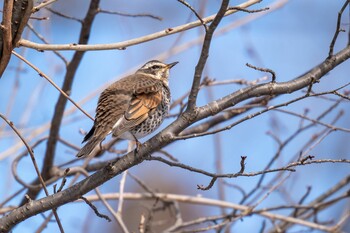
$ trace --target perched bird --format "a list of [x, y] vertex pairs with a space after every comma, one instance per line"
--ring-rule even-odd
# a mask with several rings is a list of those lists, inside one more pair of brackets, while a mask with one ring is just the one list
[[78, 153], [76, 157], [84, 157], [90, 155], [94, 148], [104, 140], [107, 135], [111, 133], [115, 137], [125, 139], [134, 140], [138, 143], [137, 139], [145, 136], [151, 133], [158, 128], [163, 121], [169, 110], [171, 96], [168, 84], [169, 70], [179, 62], [165, 64], [156, 60], [152, 60], [145, 64], [133, 74], [116, 81], [104, 90], [99, 97], [94, 124], [89, 132], [84, 138], [83, 142], [87, 142]]

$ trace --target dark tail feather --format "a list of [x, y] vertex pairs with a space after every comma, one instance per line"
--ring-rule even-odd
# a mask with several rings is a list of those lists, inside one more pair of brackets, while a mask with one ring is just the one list
[[94, 149], [103, 139], [103, 138], [92, 136], [90, 139], [83, 147], [78, 153], [78, 154], [75, 156], [79, 158], [88, 156]]
[[86, 134], [82, 142], [83, 143], [87, 141], [93, 136], [95, 129], [95, 125], [93, 125], [89, 132]]

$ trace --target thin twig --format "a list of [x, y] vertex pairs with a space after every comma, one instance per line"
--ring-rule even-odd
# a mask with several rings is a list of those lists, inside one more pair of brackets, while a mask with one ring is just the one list
[[[335, 193], [341, 189], [345, 187], [349, 184], [350, 180], [350, 175], [349, 175], [345, 177], [340, 181], [324, 193], [323, 193], [312, 201], [313, 202], [309, 203], [309, 206], [314, 206], [318, 204], [319, 203], [321, 203]], [[276, 229], [278, 229], [282, 231], [286, 229], [290, 224], [287, 222], [283, 222], [278, 225], [275, 226], [275, 229], [272, 229], [271, 233], [274, 232], [276, 232]], [[298, 218], [302, 218], [300, 217], [307, 218], [311, 216], [307, 216], [308, 210], [309, 209], [303, 209], [305, 210], [300, 210], [298, 213]], [[335, 231], [330, 231], [333, 232]]]
[[45, 7], [57, 1], [58, 0], [46, 0], [48, 1], [43, 1], [42, 3], [35, 7], [33, 7], [32, 12], [33, 13], [34, 13], [40, 10], [40, 9]]
[[[222, 2], [219, 10], [209, 27], [205, 34], [204, 40], [200, 56], [196, 66], [190, 93], [188, 99], [188, 103], [186, 111], [186, 113], [191, 114], [196, 114], [194, 111], [196, 106], [197, 96], [200, 89], [201, 78], [207, 59], [209, 55], [209, 51], [214, 32], [227, 11], [228, 3], [229, 5], [229, 0], [223, 0]], [[193, 118], [193, 116], [189, 116], [189, 118]]]
[[84, 22], [80, 19], [70, 16], [64, 14], [51, 8], [48, 7], [45, 9], [52, 13], [57, 15], [58, 16], [59, 16], [66, 19], [75, 21], [79, 23], [83, 23]]
[[241, 167], [239, 172], [237, 173], [242, 173], [240, 174], [244, 173], [245, 169], [245, 164], [246, 166], [245, 161], [247, 157], [248, 156], [241, 156], [240, 167]]
[[177, 1], [181, 3], [190, 9], [200, 21], [202, 24], [206, 32], [207, 30], [208, 32], [208, 27], [205, 22], [204, 22], [202, 18], [191, 5], [184, 0], [179, 0]]
[[341, 22], [341, 18], [344, 11], [347, 5], [350, 4], [350, 0], [346, 0], [344, 3], [344, 4], [341, 9], [338, 13], [336, 29], [332, 40], [329, 47], [329, 51], [328, 58], [331, 58], [333, 56], [334, 46], [338, 37], [339, 33], [343, 30], [340, 28]]
[[[124, 201], [123, 195], [126, 182], [126, 178], [128, 173], [128, 170], [127, 170], [122, 173], [122, 177], [120, 181], [119, 188], [120, 198], [119, 198], [117, 211], [116, 213], [114, 212], [113, 214], [117, 220], [118, 223], [124, 233], [128, 233], [129, 231], [122, 217], [122, 212]], [[129, 141], [128, 144], [128, 152], [132, 151], [132, 150], [134, 143], [131, 141]]]
[[248, 13], [256, 13], [271, 10], [269, 9], [271, 8], [267, 7], [261, 9], [251, 10], [238, 7], [229, 7], [229, 9], [232, 9]]
[[129, 231], [126, 226], [122, 218], [122, 209], [124, 201], [123, 195], [125, 186], [125, 183], [128, 171], [124, 171], [122, 175], [122, 179], [120, 180], [120, 184], [119, 189], [120, 197], [118, 202], [118, 206], [116, 214], [118, 222], [120, 226], [124, 233], [128, 233]]
[[14, 51], [12, 51], [12, 53], [28, 65], [36, 71], [39, 75], [40, 76], [44, 78], [56, 89], [64, 96], [74, 105], [84, 114], [93, 121], [95, 119], [92, 117], [84, 110], [68, 95], [59, 87], [45, 74], [38, 68], [22, 56]]
[[210, 182], [207, 186], [199, 185], [197, 185], [197, 189], [204, 191], [211, 189], [212, 187], [215, 183], [217, 179], [217, 177], [213, 177]]
[[346, 220], [350, 217], [350, 212], [348, 211], [347, 211], [333, 228], [333, 231], [331, 232], [335, 232], [339, 231], [340, 228], [341, 230], [342, 225], [345, 225], [346, 224]]
[[276, 75], [274, 71], [270, 69], [266, 68], [262, 68], [254, 66], [248, 63], [246, 63], [246, 67], [247, 66], [251, 68], [259, 71], [266, 72], [270, 73], [272, 75], [271, 82], [275, 82], [276, 80]]
[[152, 156], [147, 158], [147, 160], [154, 160], [159, 161], [173, 167], [179, 167], [189, 171], [205, 175], [206, 176], [215, 178], [234, 178], [242, 176], [248, 177], [252, 176], [256, 176], [268, 173], [270, 173], [282, 171], [289, 171], [294, 172], [295, 170], [294, 168], [303, 165], [305, 165], [323, 163], [350, 163], [350, 159], [323, 159], [307, 161], [302, 162], [300, 161], [292, 162], [282, 167], [277, 168], [273, 169], [261, 170], [261, 171], [245, 173], [237, 173], [217, 174], [213, 173], [200, 169], [195, 168], [181, 163], [177, 163], [166, 160], [160, 157], [159, 157]]
[[[291, 173], [288, 174], [288, 175], [283, 178], [281, 178], [281, 180], [275, 185], [270, 188], [256, 203], [251, 206], [250, 210], [253, 211], [253, 209], [254, 209], [259, 205], [274, 191], [279, 187], [290, 177]], [[250, 213], [245, 213], [248, 214]]]
[[[309, 195], [311, 192], [312, 188], [311, 186], [307, 186], [307, 189], [305, 193], [301, 198], [298, 203], [299, 205], [303, 204], [305, 200]], [[299, 208], [295, 208], [295, 210], [294, 210], [292, 215], [293, 217], [297, 217], [298, 216], [298, 212]]]
[[130, 17], [145, 17], [155, 19], [161, 21], [162, 21], [162, 19], [161, 17], [150, 14], [145, 13], [133, 14], [120, 12], [108, 10], [100, 9], [98, 9], [98, 12], [107, 14], [111, 14], [116, 15]]
[[86, 204], [88, 204], [94, 212], [98, 217], [106, 219], [109, 222], [111, 222], [111, 219], [106, 215], [99, 213], [98, 209], [86, 198], [82, 196], [81, 195], [80, 199], [84, 200]]
[[68, 167], [67, 169], [65, 169], [63, 178], [62, 179], [61, 185], [60, 186], [57, 191], [57, 192], [61, 192], [62, 191], [65, 184], [67, 180], [66, 178], [70, 170]]

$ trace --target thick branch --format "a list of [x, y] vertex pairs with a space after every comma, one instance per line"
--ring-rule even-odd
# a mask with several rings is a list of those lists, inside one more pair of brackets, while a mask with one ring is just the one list
[[29, 19], [33, 5], [33, 0], [20, 0], [16, 1], [10, 0], [6, 0], [8, 1], [4, 1], [4, 6], [3, 19], [0, 31], [0, 77], [1, 77], [6, 68], [11, 56], [11, 52], [19, 40], [24, 29]]
[[6, 67], [9, 61], [11, 55], [12, 45], [12, 36], [11, 29], [12, 27], [11, 22], [13, 6], [13, 0], [9, 0], [4, 2], [3, 20], [1, 24], [0, 33], [0, 74], [2, 74]]

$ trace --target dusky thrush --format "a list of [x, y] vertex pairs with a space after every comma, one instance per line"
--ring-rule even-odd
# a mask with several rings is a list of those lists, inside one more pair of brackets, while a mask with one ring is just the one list
[[104, 90], [99, 97], [94, 124], [91, 129], [84, 138], [83, 142], [87, 142], [78, 153], [76, 157], [84, 157], [89, 155], [105, 138], [108, 134], [112, 133], [113, 137], [137, 141], [138, 138], [141, 138], [151, 133], [158, 128], [163, 121], [169, 110], [170, 101], [171, 97], [168, 82], [169, 70], [179, 62], [165, 64], [156, 60], [152, 60], [145, 64], [133, 74], [116, 81]]

